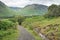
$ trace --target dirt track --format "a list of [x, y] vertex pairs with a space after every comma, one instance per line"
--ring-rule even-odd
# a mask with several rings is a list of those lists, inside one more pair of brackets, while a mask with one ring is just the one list
[[19, 36], [18, 40], [35, 40], [35, 38], [27, 31], [25, 30], [27, 29], [25, 29], [21, 26], [20, 25], [18, 29], [20, 30], [20, 38]]

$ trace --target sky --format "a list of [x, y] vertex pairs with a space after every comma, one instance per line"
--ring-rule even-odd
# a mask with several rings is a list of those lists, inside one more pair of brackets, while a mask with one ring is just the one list
[[41, 4], [49, 6], [52, 4], [58, 4], [59, 5], [60, 4], [60, 0], [0, 0], [0, 1], [4, 2], [7, 6], [18, 7], [25, 7], [26, 5], [33, 4]]

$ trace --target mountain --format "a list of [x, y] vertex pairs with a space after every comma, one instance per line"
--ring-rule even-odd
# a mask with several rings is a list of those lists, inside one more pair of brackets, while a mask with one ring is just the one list
[[7, 6], [2, 2], [0, 0], [0, 17], [7, 17], [15, 15], [14, 14], [14, 12]]
[[23, 15], [30, 15], [28, 16], [35, 15], [42, 15], [46, 13], [48, 9], [48, 6], [43, 5], [39, 4], [31, 4], [33, 5], [28, 5], [22, 9], [20, 10], [20, 14]]
[[[15, 15], [24, 15], [22, 16], [27, 15], [29, 16], [34, 15], [41, 15], [46, 14], [44, 13], [48, 11], [47, 10], [48, 6], [37, 4], [27, 5], [27, 6], [23, 8], [15, 7], [9, 7], [4, 4], [4, 3], [0, 1], [0, 17], [9, 17]], [[17, 11], [14, 11], [15, 10]]]
[[11, 8], [13, 10], [17, 11], [21, 9], [20, 7], [8, 7]]

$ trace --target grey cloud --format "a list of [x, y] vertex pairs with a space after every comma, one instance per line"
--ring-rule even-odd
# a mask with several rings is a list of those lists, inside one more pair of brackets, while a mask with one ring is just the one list
[[1, 1], [5, 3], [6, 5], [11, 6], [17, 6], [21, 7], [19, 6], [24, 7], [26, 5], [31, 4], [35, 4], [33, 3], [38, 4], [43, 4], [48, 6], [52, 4], [60, 4], [60, 0], [0, 0]]

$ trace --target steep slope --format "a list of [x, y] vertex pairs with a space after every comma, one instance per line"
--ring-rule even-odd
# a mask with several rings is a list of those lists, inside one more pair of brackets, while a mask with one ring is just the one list
[[14, 12], [2, 2], [0, 0], [0, 17], [7, 17], [15, 15], [14, 14]]
[[47, 9], [48, 7], [44, 5], [36, 4], [31, 4], [33, 5], [28, 5], [22, 9], [21, 9], [20, 13], [22, 14], [20, 15], [31, 15], [29, 16], [34, 15], [41, 15], [45, 13], [46, 11], [47, 13]]

